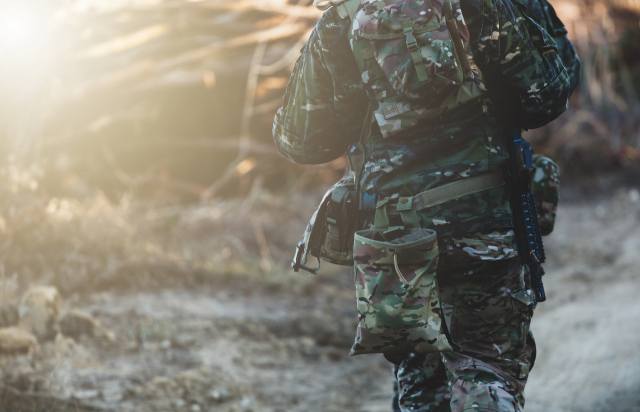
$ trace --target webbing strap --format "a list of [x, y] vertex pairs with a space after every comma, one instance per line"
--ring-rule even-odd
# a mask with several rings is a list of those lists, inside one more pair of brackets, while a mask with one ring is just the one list
[[354, 180], [356, 191], [359, 191], [360, 180], [366, 161], [366, 144], [370, 135], [373, 118], [373, 108], [369, 102], [367, 109], [359, 140], [356, 144], [352, 145], [347, 152], [347, 157], [350, 168], [354, 174]]
[[365, 117], [365, 120], [362, 128], [360, 137], [359, 142], [366, 146], [371, 133], [371, 128], [373, 120], [373, 115], [374, 111], [371, 103], [369, 103]]
[[390, 227], [390, 221], [387, 209], [389, 198], [384, 198], [377, 202], [374, 221], [374, 229], [387, 229], [391, 230], [395, 228], [420, 228], [420, 221], [416, 209], [412, 205], [414, 204], [411, 197], [400, 197], [396, 206], [396, 209], [400, 214], [403, 226], [398, 226]]
[[389, 218], [387, 212], [387, 204], [390, 198], [385, 198], [377, 202], [376, 207], [374, 222], [374, 229], [385, 229], [389, 228], [390, 224]]
[[428, 78], [424, 64], [423, 59], [418, 46], [413, 32], [413, 28], [411, 19], [407, 18], [402, 21], [403, 26], [403, 30], [406, 37], [406, 44], [409, 51], [412, 57], [418, 78], [421, 84], [429, 80]]
[[446, 20], [446, 24], [457, 56], [460, 63], [465, 80], [473, 80], [473, 75], [467, 55], [459, 33], [456, 21], [453, 16], [450, 0], [445, 0], [443, 6], [443, 10]]
[[[360, 37], [372, 40], [396, 39], [399, 38], [406, 37], [404, 31], [401, 33], [374, 34], [363, 33], [361, 30], [358, 34], [359, 38]], [[413, 30], [414, 35], [418, 34], [422, 34], [433, 31], [440, 28], [441, 26], [440, 22], [434, 21], [418, 28]]]
[[405, 227], [414, 228], [420, 228], [420, 222], [416, 210], [413, 206], [413, 197], [400, 197], [397, 204], [396, 209], [400, 214], [403, 223]]
[[[447, 184], [418, 194], [412, 197], [400, 197], [395, 207], [391, 212], [396, 215], [400, 214], [405, 227], [420, 227], [419, 219], [417, 212], [423, 209], [438, 205], [464, 196], [504, 185], [505, 183], [503, 175], [501, 171], [498, 171], [490, 173], [466, 178], [460, 181]], [[390, 226], [389, 213], [387, 209], [389, 198], [384, 198], [376, 203], [376, 208], [374, 224], [374, 229], [385, 229]]]
[[416, 211], [444, 203], [464, 196], [504, 185], [505, 183], [503, 175], [500, 171], [480, 175], [471, 177], [435, 188], [418, 194], [413, 197], [413, 206]]
[[365, 14], [369, 15], [379, 10], [385, 9], [383, 8], [386, 7], [386, 3], [384, 1], [380, 0], [372, 3], [366, 4], [364, 7]]

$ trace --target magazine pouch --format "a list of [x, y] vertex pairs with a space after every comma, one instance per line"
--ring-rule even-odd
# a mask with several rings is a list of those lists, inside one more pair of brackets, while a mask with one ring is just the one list
[[355, 231], [353, 251], [357, 305], [359, 320], [355, 342], [350, 352], [350, 356], [369, 353], [415, 352], [419, 353], [447, 351], [452, 350], [444, 333], [443, 319], [436, 276], [438, 257], [438, 243], [435, 231], [414, 226], [417, 221], [416, 212], [410, 210], [411, 198], [400, 198], [400, 201], [408, 199], [409, 210], [402, 216], [405, 226], [379, 228], [389, 224], [386, 209], [387, 198], [377, 203], [375, 229]]
[[320, 257], [324, 260], [335, 264], [349, 266], [353, 264], [353, 250], [352, 250], [357, 208], [357, 193], [355, 189], [353, 174], [349, 179], [343, 179], [331, 188], [331, 194], [327, 200], [325, 217], [326, 227], [326, 233], [320, 253]]
[[533, 165], [533, 170], [531, 174], [531, 190], [534, 195], [541, 235], [547, 235], [552, 232], [555, 224], [559, 193], [559, 167], [550, 159], [541, 155], [533, 155], [532, 161]]

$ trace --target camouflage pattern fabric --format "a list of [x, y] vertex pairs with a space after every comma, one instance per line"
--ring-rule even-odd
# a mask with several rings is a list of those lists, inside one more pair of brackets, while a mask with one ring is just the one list
[[[443, 11], [443, 2], [436, 1], [428, 2], [412, 0], [390, 0], [382, 1], [364, 0], [355, 17], [349, 39], [362, 77], [362, 81], [374, 108], [375, 117], [383, 138], [388, 138], [418, 125], [428, 119], [433, 119], [473, 101], [477, 101], [486, 91], [482, 83], [469, 46], [469, 34], [457, 1], [449, 5], [453, 19], [448, 23]], [[415, 47], [410, 49], [407, 44], [406, 30], [411, 30], [410, 38], [415, 39]], [[460, 41], [457, 48], [453, 41], [450, 29], [454, 29]]]
[[[447, 95], [453, 92], [463, 80], [462, 69], [448, 29], [443, 11], [443, 3], [436, 1], [427, 2], [420, 0], [388, 0], [379, 7], [375, 7], [379, 1], [364, 0], [355, 18], [357, 24], [353, 24], [354, 37], [360, 36], [369, 40], [372, 54], [382, 71], [397, 93], [410, 100], [425, 100], [425, 96], [429, 96], [427, 104], [437, 106], [440, 102], [438, 95]], [[410, 19], [411, 29], [421, 56], [421, 62], [414, 62], [408, 46], [403, 24], [405, 19]], [[457, 29], [468, 44], [468, 31], [461, 17]], [[420, 81], [416, 68], [419, 64], [425, 69], [426, 79]], [[458, 1], [453, 6], [460, 17]], [[367, 11], [371, 5], [376, 9], [373, 13]]]
[[296, 163], [307, 164], [317, 164], [329, 162], [344, 154], [349, 146], [358, 141], [368, 106], [368, 99], [363, 87], [361, 78], [347, 38], [350, 21], [341, 19], [335, 9], [331, 8], [324, 14], [317, 24], [294, 67], [283, 100], [283, 105], [278, 111], [274, 119], [273, 134], [277, 149], [286, 158]]
[[505, 231], [479, 232], [466, 234], [459, 238], [454, 236], [443, 239], [443, 247], [446, 251], [460, 254], [482, 260], [501, 260], [513, 258], [517, 256], [517, 252], [514, 246], [516, 243], [516, 238], [513, 230]]
[[538, 218], [542, 235], [547, 235], [551, 233], [554, 227], [558, 202], [559, 180], [559, 167], [550, 159], [540, 155], [533, 155], [534, 172], [532, 174], [531, 188], [535, 198], [536, 206], [538, 214]]
[[516, 412], [524, 407], [524, 387], [535, 358], [535, 344], [529, 330], [534, 303], [526, 272], [514, 254], [513, 231], [483, 232], [443, 238], [437, 275], [445, 318], [453, 351], [449, 352], [420, 354], [414, 352], [386, 358], [394, 363], [395, 384], [397, 388], [395, 410], [440, 412], [485, 411]]
[[404, 356], [396, 358], [387, 357], [397, 363], [392, 365], [394, 392], [394, 397], [392, 401], [392, 408], [393, 412], [412, 411], [419, 411], [438, 412], [451, 411], [450, 407], [451, 391], [441, 353], [433, 353], [423, 354], [409, 353]]
[[[411, 0], [363, 0], [353, 22], [350, 42], [383, 137], [388, 138], [427, 120], [436, 118], [447, 112], [452, 112], [486, 93], [475, 64], [472, 71], [469, 64], [474, 62], [469, 44], [470, 36], [458, 2], [450, 3], [446, 0], [428, 2]], [[494, 29], [490, 37], [481, 38], [478, 44], [481, 59], [487, 58], [488, 71], [495, 87], [510, 90], [510, 94], [521, 102], [514, 101], [516, 124], [523, 128], [536, 128], [548, 123], [566, 110], [570, 86], [569, 78], [557, 53], [558, 48], [552, 37], [521, 10], [509, 0], [502, 0], [493, 5], [503, 13], [485, 29]], [[444, 4], [453, 9], [455, 18], [448, 22], [443, 14]], [[463, 82], [463, 65], [472, 77]], [[411, 39], [415, 49], [408, 48]], [[454, 33], [458, 46], [452, 40]], [[509, 52], [503, 54], [504, 45]]]
[[368, 353], [427, 352], [452, 350], [443, 332], [442, 315], [437, 283], [435, 277], [438, 261], [438, 245], [435, 231], [430, 230], [414, 228], [386, 232], [378, 229], [358, 231], [355, 235], [354, 254], [356, 294], [359, 319], [356, 338], [350, 354], [355, 355]]
[[[503, 130], [494, 117], [482, 112], [462, 122], [448, 122], [437, 126], [414, 128], [404, 133], [407, 139], [383, 139], [374, 134], [367, 145], [367, 160], [361, 174], [361, 190], [380, 192], [392, 199], [410, 196], [442, 185], [503, 168], [509, 157], [502, 140]], [[512, 226], [512, 214], [508, 194], [503, 186], [476, 193], [419, 211], [422, 227], [433, 229], [441, 235], [486, 229]]]
[[[517, 2], [504, 1], [498, 6], [503, 8], [507, 15], [508, 26], [513, 27], [512, 32], [503, 37], [504, 27], [507, 23], [494, 25], [492, 37], [499, 33], [501, 48], [503, 41], [507, 43], [506, 47], [513, 51], [505, 55], [500, 55], [498, 74], [495, 79], [502, 85], [513, 88], [520, 99], [517, 115], [518, 119], [517, 125], [524, 129], [531, 129], [540, 127], [555, 119], [567, 109], [570, 90], [570, 81], [569, 76], [557, 52], [557, 45], [551, 36], [529, 17], [525, 13], [526, 7]], [[533, 60], [538, 63], [533, 65]]]
[[527, 0], [527, 14], [546, 31], [552, 36], [558, 47], [558, 53], [567, 71], [570, 81], [570, 93], [572, 94], [578, 87], [582, 67], [581, 62], [576, 53], [575, 49], [567, 37], [567, 29], [557, 15], [551, 4], [546, 0]]
[[511, 123], [517, 127], [527, 129], [539, 127], [553, 120], [565, 111], [570, 90], [570, 79], [557, 52], [557, 45], [548, 33], [526, 14], [526, 6], [518, 0], [486, 0], [482, 1], [460, 1], [471, 34], [475, 32], [479, 34], [471, 39], [475, 61], [482, 71], [484, 80], [489, 88], [501, 95], [499, 99], [508, 110]]

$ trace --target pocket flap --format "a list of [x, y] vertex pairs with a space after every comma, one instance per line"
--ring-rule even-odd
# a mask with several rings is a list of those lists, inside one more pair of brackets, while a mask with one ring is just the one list
[[[469, 65], [464, 42], [468, 41], [468, 32], [457, 0], [436, 0], [386, 0], [380, 6], [381, 0], [374, 3], [365, 0], [355, 17], [353, 28], [356, 36], [370, 40], [373, 55], [393, 89], [406, 101], [428, 101], [429, 107], [437, 107], [463, 83], [466, 78], [463, 72]], [[469, 80], [473, 80], [473, 76], [469, 68]]]
[[376, 229], [357, 231], [354, 237], [354, 259], [356, 263], [364, 263], [380, 265], [393, 265], [395, 254], [399, 265], [416, 265], [435, 260], [438, 254], [437, 239], [437, 233], [431, 229], [414, 228], [398, 230], [385, 234], [385, 230]]
[[[407, 19], [411, 19], [414, 31], [417, 33], [430, 31], [440, 28], [444, 23], [444, 19], [441, 13], [442, 5], [431, 1], [402, 0], [400, 1], [386, 1], [387, 5], [382, 8], [378, 8], [375, 13], [365, 14], [367, 18], [363, 18], [359, 21], [360, 25], [360, 34], [367, 38], [379, 38], [377, 36], [382, 36], [391, 35], [399, 38], [404, 36], [403, 20]], [[383, 38], [394, 38], [392, 37], [380, 37]]]

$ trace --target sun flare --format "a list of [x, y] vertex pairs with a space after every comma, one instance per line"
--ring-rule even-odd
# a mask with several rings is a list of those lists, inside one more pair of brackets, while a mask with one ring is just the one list
[[41, 53], [47, 42], [48, 37], [47, 32], [48, 21], [47, 16], [42, 10], [34, 6], [15, 4], [0, 6], [0, 53], [10, 58], [5, 61], [11, 62], [16, 59], [20, 60], [36, 58]]

